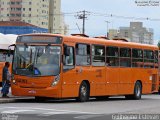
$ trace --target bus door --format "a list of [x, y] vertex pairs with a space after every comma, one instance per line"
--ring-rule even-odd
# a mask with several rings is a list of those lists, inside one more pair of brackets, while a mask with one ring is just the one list
[[118, 93], [119, 76], [119, 48], [115, 46], [107, 46], [106, 49], [106, 82], [107, 86], [106, 87], [107, 91], [107, 95], [117, 95]]
[[132, 90], [133, 92], [133, 78], [134, 76], [132, 72], [131, 63], [131, 49], [129, 48], [123, 47], [125, 48], [120, 48], [120, 68], [119, 75], [120, 73], [119, 79], [120, 77], [119, 82], [118, 88], [119, 94], [126, 94], [131, 93]]
[[101, 96], [106, 95], [106, 73], [105, 69], [106, 71], [105, 62], [105, 46], [101, 45], [92, 45], [92, 71], [94, 72], [91, 72], [90, 76], [94, 77], [92, 79], [96, 86], [95, 87], [95, 95], [97, 96]]
[[96, 67], [92, 67], [92, 69], [90, 75], [91, 76], [93, 77], [91, 78], [93, 83], [92, 86], [94, 85], [95, 90], [94, 93], [95, 96], [102, 96], [106, 95], [106, 80], [105, 82], [106, 78], [106, 74], [105, 69], [107, 68], [103, 67], [97, 66]]
[[118, 94], [118, 90], [119, 78], [119, 64], [118, 66], [119, 62], [115, 60], [115, 62], [111, 63], [113, 64], [107, 65], [106, 70], [106, 83], [107, 95], [117, 95]]
[[76, 73], [74, 58], [75, 58], [74, 55], [74, 47], [70, 46], [65, 46], [64, 48], [63, 63], [63, 68], [62, 77], [63, 75], [62, 80], [63, 78], [62, 83], [62, 97], [74, 97], [78, 96], [77, 92], [75, 91], [78, 91], [78, 87], [76, 86], [78, 86], [77, 77], [77, 71]]

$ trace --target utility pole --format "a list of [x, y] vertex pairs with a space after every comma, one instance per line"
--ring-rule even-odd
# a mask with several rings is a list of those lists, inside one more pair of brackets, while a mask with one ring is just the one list
[[49, 0], [49, 18], [48, 31], [49, 33], [53, 33], [53, 28], [54, 18], [53, 14], [54, 16], [54, 10], [53, 12], [54, 4], [54, 0]]
[[110, 22], [109, 21], [105, 21], [107, 24], [107, 33], [107, 37], [109, 37], [109, 25], [108, 25]]
[[82, 34], [85, 34], [85, 19], [86, 21], [88, 14], [89, 16], [89, 12], [84, 10], [79, 12], [78, 12], [76, 16], [77, 17], [79, 18], [77, 19], [82, 19], [83, 21], [82, 30]]

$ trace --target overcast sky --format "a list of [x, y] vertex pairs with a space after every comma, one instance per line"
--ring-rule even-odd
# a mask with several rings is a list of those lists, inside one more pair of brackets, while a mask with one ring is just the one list
[[[76, 24], [81, 28], [82, 28], [82, 20], [77, 19], [75, 16], [77, 12], [85, 10], [89, 12], [88, 17], [86, 21], [86, 34], [90, 36], [94, 36], [105, 35], [107, 30], [107, 23], [104, 21], [109, 21], [108, 27], [111, 29], [111, 28], [116, 29], [123, 26], [124, 27], [128, 27], [130, 22], [137, 21], [144, 22], [143, 26], [147, 28], [153, 28], [154, 32], [155, 45], [157, 42], [157, 40], [160, 40], [160, 0], [65, 0], [61, 0], [62, 8], [62, 12], [66, 14], [64, 15], [65, 19], [65, 23], [69, 25], [70, 33], [80, 33]], [[149, 4], [149, 6], [137, 6], [137, 5], [136, 1], [151, 1], [153, 5]], [[149, 20], [145, 19], [142, 18], [149, 18]], [[155, 2], [159, 2], [157, 3], [155, 4]], [[155, 5], [156, 5], [157, 6], [152, 6]], [[139, 18], [141, 19], [136, 19]]]

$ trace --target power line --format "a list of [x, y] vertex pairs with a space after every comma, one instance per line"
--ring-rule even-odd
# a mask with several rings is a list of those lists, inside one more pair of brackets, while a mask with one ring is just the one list
[[95, 16], [110, 17], [113, 18], [126, 19], [130, 19], [134, 20], [132, 19], [137, 20], [143, 20], [156, 21], [160, 21], [160, 18], [156, 18], [146, 17], [136, 17], [132, 16], [134, 17], [128, 16], [123, 16], [112, 14], [106, 14], [108, 13], [104, 14], [106, 13], [101, 13], [91, 12], [92, 15]]
[[[85, 11], [76, 12], [60, 13], [55, 13], [50, 15], [53, 16], [70, 16], [68, 17], [73, 16], [75, 16], [79, 19], [85, 19], [83, 20], [87, 19], [88, 14], [89, 15], [91, 16], [102, 17], [106, 17], [117, 18], [122, 19], [141, 20], [156, 21], [160, 21], [160, 18], [144, 17], [128, 16], [118, 15], [114, 14], [102, 13], [94, 12], [90, 12], [83, 10]], [[34, 15], [28, 16], [30, 15], [22, 16], [24, 15], [19, 16], [15, 16], [17, 15], [13, 16], [9, 15], [9, 16], [5, 14], [0, 14], [0, 17], [20, 17], [27, 18], [38, 17], [36, 18], [43, 17], [48, 17], [48, 14], [44, 15]]]

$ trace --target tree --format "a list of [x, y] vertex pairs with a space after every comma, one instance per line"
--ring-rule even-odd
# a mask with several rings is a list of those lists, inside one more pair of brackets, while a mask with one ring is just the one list
[[157, 45], [159, 48], [160, 51], [160, 42], [159, 40]]

